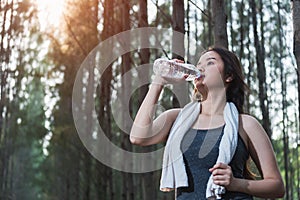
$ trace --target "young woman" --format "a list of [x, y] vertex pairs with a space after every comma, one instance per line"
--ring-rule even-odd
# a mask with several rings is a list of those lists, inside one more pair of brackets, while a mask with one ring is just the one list
[[[276, 161], [271, 143], [265, 131], [256, 119], [249, 115], [243, 113], [243, 105], [246, 86], [243, 80], [242, 69], [240, 63], [235, 54], [223, 48], [214, 47], [204, 52], [200, 58], [197, 67], [204, 75], [194, 81], [195, 89], [194, 97], [200, 102], [201, 106], [195, 120], [187, 132], [182, 133], [180, 144], [180, 148], [183, 154], [184, 166], [188, 178], [188, 185], [182, 187], [173, 186], [176, 188], [160, 188], [164, 191], [168, 191], [171, 189], [176, 189], [176, 199], [206, 199], [207, 183], [211, 177], [214, 184], [218, 186], [223, 186], [226, 190], [225, 194], [221, 194], [221, 199], [252, 199], [253, 196], [264, 198], [279, 198], [284, 196], [284, 185]], [[130, 135], [130, 139], [133, 144], [142, 145], [150, 145], [167, 141], [172, 127], [181, 110], [182, 109], [171, 109], [164, 112], [153, 120], [154, 110], [161, 92], [164, 86], [168, 81], [156, 75], [149, 90], [136, 116]], [[216, 162], [218, 159], [220, 143], [224, 134], [226, 116], [224, 116], [224, 109], [228, 102], [232, 102], [238, 110], [238, 138], [233, 157], [229, 163]], [[254, 161], [261, 175], [261, 179], [250, 179], [246, 163], [249, 157]], [[206, 153], [200, 155], [203, 149], [206, 144]]]

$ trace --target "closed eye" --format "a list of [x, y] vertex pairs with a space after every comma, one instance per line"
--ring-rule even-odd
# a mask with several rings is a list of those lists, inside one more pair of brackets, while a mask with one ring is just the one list
[[211, 65], [215, 63], [213, 61], [209, 61], [207, 64], [207, 65]]
[[214, 61], [217, 59], [213, 57], [209, 57], [206, 61], [207, 61], [207, 65], [206, 63], [207, 66], [210, 65], [214, 64]]
[[[207, 64], [206, 65], [206, 66], [214, 64], [214, 60], [216, 60], [216, 58], [212, 57], [210, 57], [206, 59]], [[201, 67], [205, 67], [200, 65], [202, 64], [199, 62], [196, 66], [199, 70]]]

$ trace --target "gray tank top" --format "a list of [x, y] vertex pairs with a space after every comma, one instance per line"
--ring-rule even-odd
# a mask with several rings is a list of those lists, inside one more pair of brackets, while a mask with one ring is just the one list
[[[205, 130], [201, 130], [191, 129], [186, 133], [181, 142], [181, 150], [183, 153], [184, 160], [188, 177], [189, 187], [178, 188], [176, 192], [176, 200], [205, 200], [206, 189], [206, 185], [209, 178], [211, 174], [209, 170], [216, 162], [218, 156], [219, 150], [219, 146], [224, 130], [224, 126], [213, 129]], [[240, 178], [244, 178], [243, 175], [245, 164], [249, 156], [247, 149], [243, 141], [239, 135], [236, 151], [230, 164], [233, 172], [234, 177]], [[238, 199], [253, 200], [252, 196], [242, 193], [233, 192], [227, 191], [222, 199], [232, 199], [236, 200]]]

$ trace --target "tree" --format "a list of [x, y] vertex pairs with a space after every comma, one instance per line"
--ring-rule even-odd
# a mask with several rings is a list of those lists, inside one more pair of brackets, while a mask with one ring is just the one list
[[223, 0], [212, 0], [211, 2], [212, 10], [214, 37], [214, 44], [217, 46], [221, 46], [227, 48], [228, 48], [228, 44], [227, 27], [227, 18], [225, 10], [225, 1]]
[[[157, 199], [157, 194], [153, 192], [156, 188], [154, 183], [153, 185], [153, 181], [155, 181], [155, 177], [153, 172], [149, 172], [147, 173], [143, 173], [141, 176], [141, 180], [142, 186], [141, 184], [142, 192], [142, 199], [146, 200]], [[143, 27], [147, 27], [149, 26], [148, 21], [148, 5], [147, 0], [139, 0], [138, 23], [138, 27], [142, 28]], [[140, 63], [141, 65], [148, 64], [150, 60], [150, 49], [146, 48], [140, 50], [139, 55], [140, 59]], [[145, 84], [147, 85], [143, 85], [139, 88], [138, 101], [138, 107], [140, 106], [142, 102], [145, 97], [148, 90], [149, 84]], [[140, 80], [148, 80], [149, 78], [149, 71], [143, 70], [138, 76]], [[147, 46], [148, 43], [149, 45], [149, 37], [148, 39], [146, 35], [141, 35], [140, 42], [143, 46]], [[145, 152], [152, 150], [153, 150], [153, 147], [148, 147], [150, 148], [145, 148]]]
[[[35, 8], [30, 2], [34, 0], [1, 0], [0, 5], [0, 60], [1, 64], [0, 71], [0, 199], [14, 198], [19, 199], [87, 199], [137, 199], [174, 199], [174, 193], [163, 193], [158, 190], [160, 171], [138, 174], [123, 173], [106, 166], [92, 157], [82, 144], [75, 129], [71, 106], [73, 83], [79, 68], [89, 52], [99, 43], [122, 31], [140, 27], [153, 26], [159, 28], [171, 28], [182, 36], [172, 38], [165, 35], [159, 35], [155, 38], [157, 46], [161, 45], [162, 50], [140, 49], [123, 55], [112, 63], [103, 73], [100, 80], [96, 82], [96, 77], [99, 73], [95, 67], [100, 60], [89, 60], [90, 68], [83, 70], [82, 87], [80, 109], [84, 110], [83, 128], [88, 136], [98, 133], [91, 119], [91, 112], [95, 109], [101, 127], [110, 141], [128, 151], [141, 152], [153, 151], [163, 145], [154, 145], [147, 148], [134, 146], [129, 143], [127, 134], [122, 134], [112, 115], [112, 101], [122, 96], [114, 97], [116, 87], [121, 87], [124, 98], [136, 79], [121, 77], [136, 64], [148, 64], [150, 60], [174, 52], [172, 56], [194, 63], [191, 56], [194, 51], [199, 52], [201, 46], [206, 48], [214, 43], [219, 46], [225, 46], [235, 51], [243, 64], [247, 82], [252, 92], [246, 100], [247, 111], [257, 116], [262, 115], [262, 123], [275, 133], [270, 135], [280, 168], [287, 184], [287, 198], [299, 198], [299, 129], [300, 98], [296, 102], [290, 93], [300, 93], [299, 56], [299, 0], [293, 0], [294, 42], [294, 55], [296, 59], [297, 67], [290, 67], [291, 57], [289, 53], [286, 32], [287, 22], [286, 13], [290, 12], [289, 2], [278, 1], [277, 6], [270, 1], [262, 0], [249, 1], [239, 0], [230, 1], [218, 0], [190, 0], [154, 1], [140, 0], [129, 1], [121, 0], [111, 0], [67, 1], [61, 25], [52, 29], [48, 27], [49, 32], [40, 34]], [[160, 102], [163, 108], [182, 106], [184, 102], [173, 101], [174, 91], [178, 89], [182, 96], [177, 96], [179, 100], [189, 101], [187, 87], [174, 87], [164, 89]], [[138, 89], [131, 97], [128, 108], [131, 115], [135, 114], [148, 89], [148, 84]], [[154, 41], [144, 38], [127, 38], [129, 43], [136, 42], [146, 43]], [[188, 49], [184, 49], [186, 40], [190, 42], [195, 38], [197, 45], [194, 50], [191, 42], [187, 43]], [[148, 15], [148, 8], [155, 8], [157, 12], [156, 16]], [[146, 80], [152, 75], [143, 71], [142, 78]], [[114, 48], [107, 47], [105, 55], [114, 54], [110, 50]], [[99, 140], [89, 137], [97, 148]], [[95, 108], [88, 102], [95, 101]], [[44, 101], [51, 98], [51, 104]], [[89, 95], [95, 91], [95, 96]], [[52, 45], [47, 45], [50, 40]]]
[[[92, 182], [91, 174], [92, 164], [91, 156], [83, 146], [78, 136], [74, 123], [72, 113], [72, 90], [76, 74], [81, 64], [90, 51], [98, 44], [98, 33], [97, 29], [98, 17], [98, 1], [92, 1], [84, 2], [80, 1], [72, 2], [68, 2], [68, 11], [64, 15], [64, 22], [58, 32], [53, 32], [61, 36], [54, 35], [50, 35], [52, 40], [51, 50], [49, 56], [55, 65], [55, 67], [52, 71], [53, 74], [63, 74], [63, 80], [61, 84], [55, 85], [54, 89], [59, 95], [59, 99], [53, 112], [53, 121], [51, 121], [51, 126], [53, 135], [50, 141], [49, 150], [49, 156], [47, 162], [51, 167], [59, 166], [59, 170], [54, 170], [54, 178], [50, 179], [52, 187], [47, 192], [57, 199], [72, 199], [91, 198]], [[92, 108], [86, 102], [90, 102], [93, 96], [88, 96], [94, 88], [94, 70], [85, 71], [89, 78], [87, 82], [83, 82], [87, 92], [83, 97], [80, 106], [85, 108], [86, 122], [84, 124], [88, 135], [92, 136], [93, 127], [91, 123], [91, 112]], [[93, 62], [90, 69], [93, 69]]]
[[[126, 106], [125, 111], [129, 110], [128, 111], [130, 116], [132, 116], [132, 107], [131, 103], [126, 101], [127, 94], [130, 94], [132, 83], [132, 75], [126, 76], [124, 75], [130, 71], [132, 63], [131, 60], [131, 52], [127, 52], [121, 56], [120, 70], [121, 74], [121, 92], [120, 97], [122, 105]], [[120, 3], [119, 10], [119, 17], [120, 21], [119, 22], [120, 32], [130, 30], [131, 26], [130, 25], [130, 10], [131, 6], [130, 1], [123, 0], [119, 0], [119, 5]], [[124, 200], [130, 199], [134, 199], [135, 197], [133, 182], [133, 174], [124, 172], [122, 174], [122, 185], [121, 198]], [[128, 133], [121, 131], [120, 141], [122, 149], [128, 151], [132, 151], [132, 146], [129, 141]], [[125, 127], [125, 130], [130, 130], [130, 125], [127, 119], [128, 113], [123, 110], [120, 114], [121, 114], [121, 118], [123, 123], [122, 126]], [[131, 42], [132, 38], [126, 38]], [[124, 162], [128, 162], [125, 159]], [[122, 40], [121, 43], [122, 46]]]
[[[97, 99], [99, 102], [99, 106], [97, 109], [98, 115], [98, 119], [106, 134], [109, 139], [113, 140], [112, 129], [113, 125], [112, 123], [111, 108], [110, 104], [111, 98], [113, 74], [112, 65], [111, 63], [103, 73], [100, 82], [99, 88], [97, 92]], [[99, 198], [103, 196], [107, 199], [114, 199], [119, 198], [113, 186], [114, 179], [113, 174], [113, 170], [109, 168], [103, 167], [103, 165], [97, 164], [96, 173], [97, 174], [96, 187], [102, 189], [97, 191]], [[104, 0], [103, 5], [103, 12], [102, 16], [103, 18], [103, 29], [100, 33], [101, 41], [105, 40], [117, 33], [119, 26], [114, 25], [118, 23], [117, 20], [117, 16], [110, 14], [113, 12], [118, 13], [116, 9], [117, 9], [118, 1], [114, 0]], [[108, 47], [106, 51], [111, 51], [112, 47]]]
[[[256, 51], [257, 76], [258, 77], [259, 87], [259, 96], [260, 106], [262, 113], [263, 117], [262, 122], [263, 126], [270, 138], [271, 138], [270, 122], [268, 106], [267, 90], [266, 79], [265, 59], [264, 44], [264, 37], [262, 33], [261, 35], [261, 39], [259, 39], [258, 31], [257, 18], [257, 6], [255, 0], [251, 0], [250, 2], [253, 26], [254, 44]], [[264, 29], [263, 25], [264, 23], [262, 17], [261, 18], [261, 27], [260, 32], [263, 33]], [[260, 16], [262, 16], [263, 15], [262, 10], [262, 4], [259, 5]]]
[[[296, 59], [296, 63], [297, 67], [296, 69], [298, 84], [298, 127], [298, 137], [297, 152], [299, 152], [300, 140], [300, 131], [299, 133], [300, 127], [300, 81], [300, 13], [300, 1], [298, 0], [292, 0], [292, 6], [293, 26], [294, 31], [293, 42], [293, 52]], [[298, 189], [298, 197], [300, 197], [300, 192], [299, 187], [300, 189], [299, 176], [299, 165], [298, 168], [298, 175], [297, 173], [298, 181], [297, 187]], [[296, 163], [299, 163], [299, 153], [297, 153], [298, 157], [298, 162]]]
[[[280, 78], [281, 82], [282, 98], [282, 117], [283, 115], [282, 124], [283, 140], [284, 156], [285, 176], [285, 183], [286, 197], [288, 200], [290, 195], [289, 192], [290, 187], [289, 178], [290, 171], [289, 162], [289, 139], [286, 124], [288, 115], [287, 114], [287, 99], [286, 94], [287, 92], [286, 87], [286, 83], [284, 71], [284, 65], [281, 63], [283, 59], [283, 54], [281, 50], [279, 53], [279, 58]], [[278, 29], [279, 31], [278, 36], [279, 36], [278, 40], [279, 45], [279, 49], [283, 49], [282, 33], [281, 29], [282, 25], [280, 13], [281, 9], [281, 6], [279, 1], [277, 1], [278, 13], [277, 12], [278, 22]]]
[[[42, 152], [42, 146], [40, 142], [47, 133], [44, 125], [45, 121], [44, 108], [44, 98], [42, 78], [44, 71], [41, 66], [44, 59], [38, 59], [40, 52], [41, 36], [37, 31], [37, 22], [36, 9], [33, 8], [30, 1], [0, 1], [0, 14], [1, 24], [0, 29], [1, 33], [0, 46], [0, 108], [0, 199], [16, 198], [31, 199], [40, 191], [41, 187], [33, 184], [38, 180], [34, 170], [38, 168], [43, 157]], [[28, 184], [24, 185], [25, 181]]]
[[[172, 40], [172, 57], [177, 59], [184, 60], [185, 52], [184, 40], [185, 32], [185, 25], [184, 21], [185, 17], [184, 6], [184, 1], [182, 0], [173, 0], [172, 9], [172, 30], [177, 32], [173, 33]], [[173, 90], [175, 94], [173, 96], [173, 107], [181, 107], [187, 103], [188, 103], [189, 99], [188, 90], [188, 85], [186, 84], [177, 84], [179, 85], [174, 85], [174, 86]]]
[[[148, 21], [148, 13], [147, 8], [148, 10], [147, 2], [149, 1], [145, 0], [139, 0], [139, 4], [138, 27], [147, 27], [149, 26]], [[148, 64], [150, 59], [150, 50], [148, 49], [141, 49], [139, 53], [140, 58], [141, 62], [140, 63], [141, 65], [146, 64]], [[148, 90], [148, 85], [143, 85], [139, 90], [139, 105], [140, 105], [146, 94]], [[140, 73], [139, 76], [143, 80], [148, 79], [149, 75], [150, 74], [143, 71], [143, 73]], [[144, 35], [142, 35], [140, 41], [141, 44], [145, 43], [145, 46], [149, 43], [148, 38], [144, 37]]]

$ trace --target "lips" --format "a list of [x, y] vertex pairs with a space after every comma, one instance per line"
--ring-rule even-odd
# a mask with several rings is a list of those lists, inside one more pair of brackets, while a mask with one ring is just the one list
[[204, 78], [205, 76], [206, 75], [202, 74], [196, 78], [194, 79], [198, 81]]

